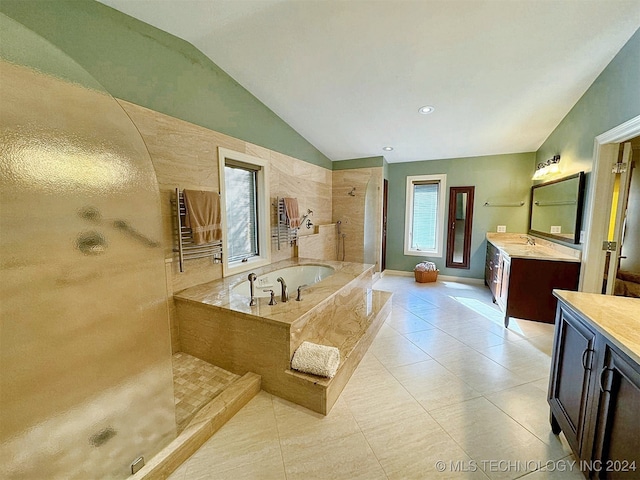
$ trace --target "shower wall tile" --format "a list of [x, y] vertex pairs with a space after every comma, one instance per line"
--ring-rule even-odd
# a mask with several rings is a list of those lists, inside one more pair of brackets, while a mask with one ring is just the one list
[[[314, 211], [310, 218], [314, 225], [330, 224], [332, 216], [332, 171], [263, 147], [246, 142], [134, 104], [123, 100], [117, 100], [139, 130], [145, 142], [153, 163], [160, 188], [164, 258], [173, 260], [170, 273], [170, 282], [175, 292], [222, 277], [222, 266], [207, 259], [189, 260], [185, 265], [185, 272], [180, 273], [176, 255], [173, 251], [175, 224], [171, 200], [175, 197], [175, 187], [220, 191], [218, 149], [220, 147], [252, 155], [269, 161], [270, 171], [269, 181], [270, 195], [274, 203], [276, 197], [294, 197], [298, 199], [301, 215], [309, 209]], [[275, 240], [272, 244], [272, 263], [297, 256], [295, 247], [285, 244], [278, 251]], [[174, 308], [170, 308], [173, 352], [179, 348], [178, 330]], [[315, 232], [314, 228], [308, 229], [304, 225], [299, 231], [299, 235], [307, 235]], [[272, 205], [271, 223], [275, 226], [276, 218], [275, 211]], [[320, 247], [328, 250], [334, 247], [329, 245]]]
[[[344, 261], [376, 264], [376, 271], [380, 271], [380, 263], [382, 232], [382, 188], [383, 171], [382, 167], [340, 170], [333, 171], [332, 190], [333, 203], [332, 208], [332, 222], [341, 221], [341, 232], [346, 235], [344, 239]], [[340, 258], [342, 261], [342, 239], [339, 239]], [[369, 217], [366, 223], [366, 213]], [[366, 208], [372, 209], [369, 213]]]

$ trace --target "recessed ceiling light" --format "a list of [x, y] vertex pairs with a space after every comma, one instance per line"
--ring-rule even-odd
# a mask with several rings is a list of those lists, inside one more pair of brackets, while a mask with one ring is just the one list
[[383, 147], [383, 150], [386, 151], [393, 151], [394, 149], [395, 148], [388, 146]]
[[422, 114], [429, 114], [431, 113], [436, 109], [432, 106], [424, 106], [419, 109], [419, 113]]

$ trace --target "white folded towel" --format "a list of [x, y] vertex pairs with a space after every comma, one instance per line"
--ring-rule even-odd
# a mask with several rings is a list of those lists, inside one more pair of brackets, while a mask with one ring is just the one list
[[291, 364], [292, 368], [299, 371], [325, 377], [332, 378], [336, 373], [340, 363], [340, 353], [338, 348], [320, 345], [304, 341], [298, 348], [294, 354]]

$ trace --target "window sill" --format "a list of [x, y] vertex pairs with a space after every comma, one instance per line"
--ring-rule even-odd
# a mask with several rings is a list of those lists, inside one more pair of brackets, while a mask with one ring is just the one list
[[228, 276], [248, 271], [260, 267], [270, 264], [270, 259], [263, 257], [253, 257], [244, 262], [240, 261], [236, 261], [228, 264], [225, 269], [224, 276]]

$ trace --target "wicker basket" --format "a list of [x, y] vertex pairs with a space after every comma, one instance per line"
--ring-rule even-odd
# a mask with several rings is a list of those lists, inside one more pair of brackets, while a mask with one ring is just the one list
[[434, 271], [414, 271], [415, 277], [416, 282], [423, 283], [436, 282], [439, 270]]

